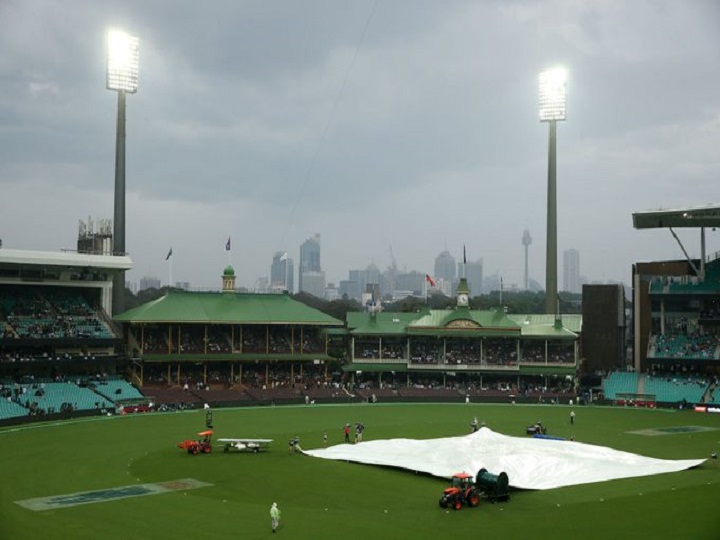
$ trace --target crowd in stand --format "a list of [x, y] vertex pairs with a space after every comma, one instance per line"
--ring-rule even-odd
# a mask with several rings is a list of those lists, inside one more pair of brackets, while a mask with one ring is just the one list
[[[318, 331], [313, 329], [305, 329], [302, 333], [302, 340], [299, 330], [294, 331], [288, 326], [270, 329], [266, 335], [266, 326], [250, 325], [236, 328], [234, 336], [230, 326], [207, 326], [207, 338], [205, 325], [181, 325], [179, 348], [180, 354], [227, 354], [231, 353], [260, 354], [321, 353], [325, 352], [325, 341]], [[135, 337], [145, 354], [164, 354], [171, 350], [176, 351], [178, 347], [172, 344], [176, 334], [169, 334], [167, 327], [148, 325]]]
[[[518, 364], [517, 341], [504, 339], [483, 339], [482, 344], [477, 340], [456, 340], [448, 339], [445, 348], [445, 354], [442, 353], [442, 346], [435, 341], [430, 342], [420, 339], [411, 341], [410, 348], [410, 362], [417, 364], [434, 364], [441, 362], [448, 364], [479, 364], [503, 366], [512, 366]], [[546, 355], [545, 341], [537, 343], [523, 344], [520, 359], [523, 363], [575, 363], [574, 347], [568, 345], [562, 347], [551, 345]]]
[[720, 346], [720, 338], [716, 335], [700, 331], [685, 333], [676, 333], [660, 334], [654, 337], [654, 356], [660, 358], [689, 358], [710, 359], [718, 357], [718, 349]]
[[80, 294], [49, 288], [27, 288], [13, 289], [13, 294], [4, 297], [0, 310], [0, 323], [2, 323], [1, 339], [75, 339], [96, 338], [109, 339], [114, 337], [98, 311], [90, 306]]
[[35, 350], [24, 350], [4, 351], [0, 350], [0, 363], [21, 363], [44, 362], [68, 362], [80, 360], [93, 361], [97, 359], [95, 354], [79, 352], [77, 353], [58, 353], [54, 354], [46, 352], [39, 352]]

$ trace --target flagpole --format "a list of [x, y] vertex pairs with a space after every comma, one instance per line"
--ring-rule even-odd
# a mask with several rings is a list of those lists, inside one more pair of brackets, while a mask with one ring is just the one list
[[171, 287], [172, 283], [172, 260], [173, 252], [172, 247], [171, 247], [166, 257], [166, 262], [168, 262], [168, 289]]
[[462, 278], [465, 278], [466, 276], [466, 248], [464, 244], [463, 247], [463, 265]]

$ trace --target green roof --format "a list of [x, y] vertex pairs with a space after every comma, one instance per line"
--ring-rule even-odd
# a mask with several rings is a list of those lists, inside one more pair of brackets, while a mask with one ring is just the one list
[[449, 335], [454, 334], [461, 335], [480, 330], [483, 335], [510, 336], [549, 338], [562, 338], [575, 339], [582, 328], [582, 315], [574, 314], [561, 315], [561, 325], [556, 328], [554, 315], [538, 314], [509, 314], [496, 310], [474, 310], [463, 308], [436, 310], [425, 310], [416, 313], [382, 312], [371, 314], [367, 312], [347, 312], [348, 331], [353, 335], [379, 335], [438, 334]]
[[560, 315], [561, 327], [555, 328], [555, 315], [551, 314], [511, 314], [507, 316], [522, 328], [522, 337], [542, 336], [563, 337], [561, 336], [574, 337], [582, 331], [582, 315], [578, 314], [568, 314]]
[[[408, 328], [409, 331], [413, 331], [424, 330], [428, 328], [441, 329], [449, 326], [459, 329], [469, 329], [481, 327], [488, 329], [500, 329], [519, 332], [520, 328], [518, 324], [508, 317], [504, 312], [492, 310], [483, 311], [464, 308], [459, 308], [454, 310], [431, 310], [411, 323]], [[461, 321], [466, 321], [470, 324], [464, 326]]]
[[293, 299], [288, 294], [266, 294], [215, 292], [197, 292], [171, 291], [167, 295], [115, 316], [113, 320], [134, 324], [157, 323], [253, 324], [299, 324], [310, 325], [343, 326], [343, 322]]
[[373, 314], [366, 312], [347, 312], [348, 329], [351, 334], [358, 335], [405, 335], [407, 326], [415, 319], [423, 315], [419, 313], [387, 312], [378, 312]]

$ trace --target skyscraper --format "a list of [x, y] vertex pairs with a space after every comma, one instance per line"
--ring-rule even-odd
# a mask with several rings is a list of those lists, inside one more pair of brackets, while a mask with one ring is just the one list
[[445, 250], [436, 257], [434, 269], [434, 277], [438, 279], [442, 279], [450, 283], [454, 281], [456, 277], [456, 269], [454, 257], [446, 250]]
[[[465, 266], [465, 274], [468, 286], [473, 296], [478, 296], [483, 293], [483, 289], [482, 285], [483, 281], [483, 259], [481, 258], [476, 261], [468, 261]], [[458, 263], [459, 268], [463, 263]], [[461, 274], [461, 269], [459, 269], [459, 274]]]
[[292, 294], [294, 290], [294, 268], [293, 259], [288, 257], [287, 252], [276, 252], [273, 257], [270, 275], [270, 289], [274, 291], [281, 291], [286, 290]]
[[323, 299], [325, 292], [325, 276], [320, 264], [320, 234], [315, 234], [314, 236], [306, 240], [300, 247], [299, 280], [299, 291], [308, 293]]
[[574, 249], [569, 249], [564, 251], [563, 256], [563, 291], [579, 294], [581, 290], [579, 252]]

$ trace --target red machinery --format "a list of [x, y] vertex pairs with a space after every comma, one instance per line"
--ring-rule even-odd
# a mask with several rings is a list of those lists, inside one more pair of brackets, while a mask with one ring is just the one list
[[210, 453], [212, 450], [211, 438], [213, 434], [213, 430], [208, 430], [197, 433], [202, 439], [197, 440], [191, 439], [186, 440], [178, 444], [177, 446], [191, 454], [196, 455], [200, 453]]

